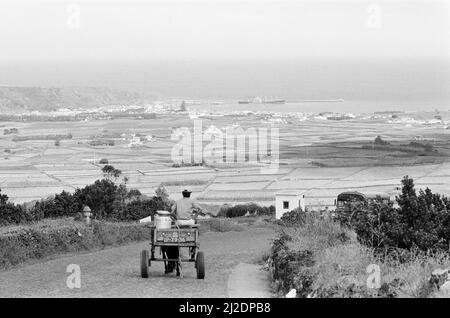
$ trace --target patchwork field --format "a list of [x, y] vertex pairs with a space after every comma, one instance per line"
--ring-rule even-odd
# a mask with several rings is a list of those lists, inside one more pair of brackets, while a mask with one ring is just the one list
[[[192, 133], [193, 121], [185, 114], [158, 115], [157, 119], [120, 119], [56, 123], [38, 122], [2, 122], [4, 129], [18, 128], [17, 134], [0, 135], [1, 154], [0, 159], [0, 188], [13, 202], [21, 203], [46, 197], [62, 190], [71, 191], [89, 184], [102, 177], [102, 162], [106, 162], [121, 170], [128, 179], [128, 186], [151, 196], [160, 183], [165, 186], [172, 198], [177, 199], [183, 189], [189, 188], [200, 203], [214, 204], [247, 202], [251, 201], [266, 205], [273, 204], [276, 191], [290, 189], [305, 193], [309, 205], [313, 206], [333, 204], [335, 196], [342, 191], [357, 190], [364, 192], [385, 192], [395, 197], [401, 178], [406, 175], [413, 177], [418, 187], [423, 188], [428, 186], [433, 190], [450, 195], [450, 146], [449, 137], [450, 131], [444, 123], [431, 125], [398, 123], [388, 119], [363, 118], [343, 121], [317, 120], [294, 120], [281, 124], [266, 124], [258, 114], [243, 116], [217, 116], [202, 120], [203, 132], [211, 126], [221, 129], [232, 126], [239, 126], [245, 130], [249, 128], [279, 128], [279, 152], [273, 149], [270, 157], [266, 153], [260, 157], [266, 160], [279, 156], [278, 170], [268, 169], [267, 164], [243, 162], [207, 162], [199, 166], [182, 165], [175, 168], [171, 154], [179, 139], [171, 138], [173, 130], [180, 127], [188, 127]], [[407, 144], [416, 140], [433, 145], [433, 152], [420, 151], [416, 153], [392, 149], [370, 149], [374, 139], [378, 135], [394, 145]], [[14, 141], [15, 136], [42, 136], [71, 134], [72, 138], [59, 140], [59, 145], [53, 140], [38, 140]], [[92, 146], [93, 140], [112, 140], [114, 145]], [[150, 136], [148, 140], [133, 145], [133, 139]]]

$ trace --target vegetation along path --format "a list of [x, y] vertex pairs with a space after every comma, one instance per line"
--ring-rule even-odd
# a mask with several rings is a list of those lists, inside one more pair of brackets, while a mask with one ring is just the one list
[[[211, 232], [200, 235], [200, 249], [205, 252], [206, 270], [206, 276], [203, 281], [196, 278], [195, 269], [193, 263], [184, 263], [183, 269], [184, 277], [180, 278], [173, 275], [163, 275], [163, 262], [153, 262], [150, 268], [150, 277], [146, 279], [140, 277], [139, 262], [140, 251], [148, 246], [148, 241], [94, 252], [63, 257], [36, 264], [22, 266], [6, 271], [0, 272], [0, 297], [209, 297], [229, 297], [228, 285], [229, 277], [235, 267], [241, 263], [252, 263], [259, 259], [270, 247], [271, 240], [275, 232], [269, 228], [249, 228], [243, 231], [221, 232]], [[80, 265], [81, 275], [81, 288], [70, 288], [66, 285], [71, 273], [66, 270], [70, 264]], [[69, 279], [69, 282], [76, 282]]]

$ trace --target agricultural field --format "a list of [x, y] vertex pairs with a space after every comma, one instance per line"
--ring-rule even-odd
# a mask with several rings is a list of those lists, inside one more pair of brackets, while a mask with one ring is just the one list
[[[15, 133], [0, 134], [0, 188], [13, 202], [20, 203], [44, 198], [62, 190], [71, 191], [89, 184], [102, 177], [101, 169], [105, 162], [122, 171], [130, 188], [135, 188], [147, 195], [153, 195], [155, 190], [160, 184], [164, 185], [173, 199], [180, 198], [182, 189], [189, 188], [200, 203], [213, 204], [254, 202], [265, 205], [272, 205], [277, 191], [291, 189], [304, 193], [311, 206], [333, 204], [335, 196], [342, 191], [355, 190], [366, 192], [385, 192], [395, 197], [401, 178], [406, 175], [413, 177], [418, 188], [430, 187], [435, 191], [450, 195], [450, 139], [449, 132], [444, 123], [431, 125], [394, 122], [387, 119], [360, 118], [339, 121], [325, 120], [302, 120], [290, 119], [288, 123], [268, 124], [257, 114], [242, 116], [214, 116], [201, 119], [203, 132], [211, 126], [221, 129], [229, 127], [279, 129], [279, 151], [274, 150], [270, 157], [265, 154], [260, 157], [265, 163], [207, 161], [199, 165], [174, 165], [171, 154], [178, 140], [170, 138], [175, 128], [188, 127], [192, 133], [193, 121], [185, 114], [158, 114], [157, 119], [123, 119], [68, 122], [2, 122], [2, 129], [18, 129]], [[389, 149], [370, 148], [377, 135], [394, 145], [407, 144], [418, 139], [433, 146], [434, 152], [406, 152], [393, 146]], [[266, 162], [279, 155], [278, 169], [269, 169]], [[71, 138], [60, 139], [58, 146], [52, 137], [70, 134]], [[92, 145], [95, 140], [111, 141], [110, 145]], [[133, 145], [133, 138], [152, 137]], [[208, 143], [203, 141], [203, 147]]]

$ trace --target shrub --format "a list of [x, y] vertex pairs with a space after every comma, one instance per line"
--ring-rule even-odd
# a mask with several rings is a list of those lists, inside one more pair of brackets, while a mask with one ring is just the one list
[[433, 194], [430, 189], [422, 190], [417, 195], [413, 180], [406, 175], [402, 181], [403, 186], [401, 194], [396, 199], [400, 208], [395, 208], [390, 204], [385, 204], [378, 202], [373, 202], [367, 206], [363, 204], [356, 204], [352, 206], [353, 216], [349, 224], [356, 232], [360, 241], [369, 246], [378, 249], [390, 249], [394, 248], [409, 249], [419, 249], [425, 251], [448, 251], [450, 240], [450, 200], [438, 194]]
[[113, 146], [115, 145], [115, 141], [111, 139], [112, 140], [93, 140], [89, 142], [89, 145], [94, 146], [102, 146], [104, 145], [109, 146]]
[[14, 134], [18, 133], [18, 129], [16, 128], [13, 128], [9, 129], [4, 129], [4, 135], [13, 134]]
[[[18, 205], [8, 202], [8, 196], [0, 194], [0, 225], [16, 224], [41, 220], [45, 218], [50, 218], [73, 217], [78, 219], [83, 218], [81, 214], [84, 206], [88, 206], [92, 211], [95, 219], [130, 221], [134, 221], [153, 214], [157, 210], [170, 210], [173, 201], [168, 198], [168, 194], [164, 191], [158, 191], [158, 195], [148, 199], [144, 199], [140, 191], [136, 189], [128, 189], [124, 183], [118, 185], [112, 180], [107, 178], [96, 181], [92, 184], [80, 189], [76, 189], [73, 194], [65, 191], [48, 198], [26, 205]], [[105, 166], [104, 173], [114, 177], [120, 175], [120, 170], [115, 169], [111, 166]]]
[[18, 136], [13, 136], [12, 141], [16, 142], [34, 140], [55, 140], [72, 139], [72, 135], [70, 133], [66, 135], [62, 134], [56, 134], [42, 135], [38, 135]]
[[29, 221], [31, 218], [29, 214], [27, 213], [26, 209], [19, 205], [16, 205], [12, 203], [8, 202], [8, 196], [4, 194], [1, 194], [1, 188], [0, 190], [0, 225], [17, 224]]
[[[273, 243], [268, 263], [272, 276], [272, 286], [274, 290], [283, 296], [292, 288], [296, 288], [298, 297], [340, 297], [430, 297], [439, 296], [439, 292], [430, 282], [430, 277], [433, 270], [437, 268], [448, 268], [450, 264], [450, 257], [447, 251], [428, 252], [415, 248], [408, 249], [400, 248], [393, 248], [376, 250], [360, 243], [360, 238], [349, 228], [329, 218], [322, 218], [316, 214], [306, 213], [301, 225], [288, 227], [281, 225], [279, 234]], [[368, 268], [370, 264], [377, 264], [382, 274], [382, 281], [381, 288], [367, 288]], [[371, 228], [366, 224], [369, 234]]]
[[99, 219], [113, 217], [116, 206], [120, 188], [113, 181], [106, 179], [96, 180], [93, 184], [87, 186], [82, 189], [77, 189], [74, 195], [79, 203], [89, 206], [94, 214], [94, 217]]
[[165, 188], [163, 184], [160, 184], [156, 190], [155, 189], [155, 194], [163, 199], [167, 199], [169, 196], [166, 189]]
[[133, 221], [141, 219], [151, 215], [152, 217], [156, 212], [158, 210], [169, 210], [170, 206], [167, 206], [166, 202], [161, 198], [156, 196], [151, 199], [147, 200], [136, 200], [129, 203], [119, 209], [115, 213], [115, 218], [122, 221]]
[[292, 237], [281, 230], [278, 236], [273, 242], [271, 249], [271, 264], [272, 278], [275, 283], [274, 285], [277, 293], [285, 294], [294, 288], [297, 290], [297, 297], [305, 297], [313, 291], [312, 288], [315, 276], [314, 272], [310, 269], [315, 263], [312, 250], [291, 250], [287, 243], [292, 241]]
[[105, 177], [109, 177], [118, 178], [122, 173], [122, 171], [113, 167], [112, 165], [105, 165], [102, 169], [102, 171]]
[[275, 211], [275, 207], [272, 205], [269, 207], [261, 206], [257, 204], [253, 203], [249, 203], [247, 204], [239, 204], [232, 206], [227, 205], [223, 205], [218, 212], [218, 216], [223, 217], [229, 217], [229, 218], [246, 216], [246, 214], [255, 215], [274, 215]]
[[433, 146], [432, 144], [428, 143], [422, 143], [414, 141], [413, 141], [409, 143], [409, 146], [419, 148], [423, 148], [425, 152], [431, 152], [436, 151]]
[[33, 215], [33, 220], [39, 220], [43, 218], [52, 218], [68, 216], [74, 216], [82, 210], [82, 204], [77, 197], [63, 190], [60, 194], [57, 194], [53, 197], [37, 202], [31, 210], [31, 214]]
[[390, 145], [390, 143], [386, 141], [385, 141], [380, 137], [382, 136], [377, 136], [374, 140], [374, 144], [377, 145]]
[[302, 211], [302, 209], [298, 208], [294, 209], [294, 210], [284, 213], [280, 219], [279, 223], [280, 223], [285, 226], [296, 226], [304, 224], [304, 223], [306, 219], [306, 212]]
[[8, 203], [4, 203], [0, 204], [0, 226], [12, 224], [17, 224], [25, 222], [32, 220], [30, 216], [27, 212], [22, 206], [13, 204], [14, 203], [6, 202]]
[[104, 158], [103, 158], [98, 162], [101, 164], [108, 164], [109, 163], [108, 159]]
[[174, 163], [173, 162], [172, 167], [176, 168], [185, 167], [205, 166], [207, 164], [204, 161], [200, 162], [188, 162], [186, 163], [183, 161], [178, 163]]

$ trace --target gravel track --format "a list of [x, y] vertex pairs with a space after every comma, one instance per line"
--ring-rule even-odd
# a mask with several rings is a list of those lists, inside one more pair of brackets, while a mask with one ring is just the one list
[[[200, 250], [205, 251], [206, 271], [206, 276], [204, 280], [197, 280], [193, 263], [184, 263], [183, 272], [185, 277], [179, 278], [172, 274], [167, 276], [163, 272], [163, 262], [153, 262], [150, 268], [150, 276], [147, 280], [140, 277], [139, 264], [140, 250], [148, 247], [148, 242], [144, 242], [87, 253], [67, 256], [34, 264], [23, 266], [0, 272], [0, 297], [206, 297], [228, 297], [228, 278], [234, 267], [240, 263], [252, 263], [268, 250], [274, 234], [271, 228], [249, 228], [244, 231], [219, 233], [215, 232], [207, 233], [200, 236]], [[70, 274], [65, 271], [70, 263], [80, 265], [81, 273], [81, 288], [68, 289], [66, 282]]]

